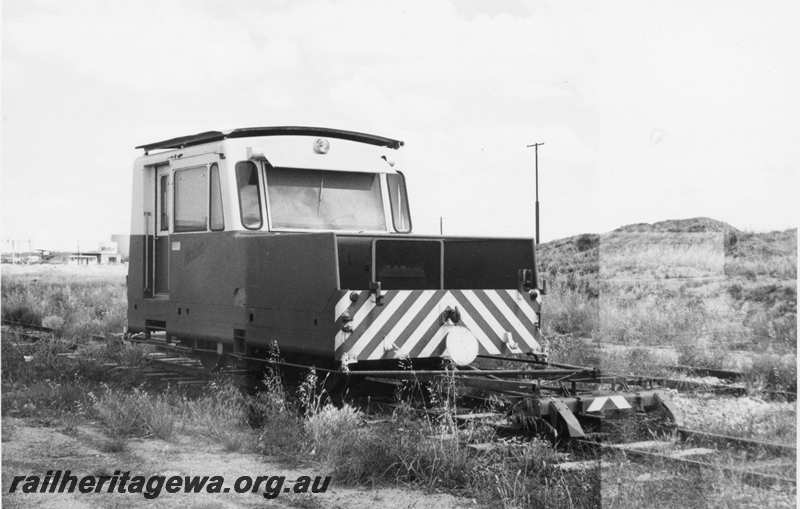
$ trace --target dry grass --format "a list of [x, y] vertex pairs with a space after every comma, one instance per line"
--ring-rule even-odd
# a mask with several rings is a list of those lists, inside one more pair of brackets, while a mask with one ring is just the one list
[[741, 233], [719, 222], [697, 219], [627, 227], [601, 236], [581, 236], [540, 246], [540, 267], [551, 279], [551, 289], [544, 302], [543, 321], [546, 334], [552, 337], [553, 358], [567, 362], [592, 360], [604, 369], [625, 373], [650, 371], [665, 362], [657, 350], [629, 352], [602, 352], [582, 341], [570, 342], [564, 336], [591, 337], [595, 342], [674, 349], [679, 363], [744, 371], [750, 385], [795, 388], [796, 382], [796, 230], [763, 234]]
[[724, 236], [721, 232], [664, 232], [642, 233], [615, 232], [601, 237], [599, 255], [600, 275], [601, 279], [659, 279], [713, 277], [723, 276], [725, 261]]
[[356, 483], [402, 483], [433, 489], [450, 489], [498, 507], [594, 507], [598, 504], [595, 480], [591, 473], [565, 477], [553, 467], [558, 458], [552, 445], [536, 440], [520, 441], [479, 453], [468, 446], [471, 440], [488, 441], [493, 439], [493, 432], [486, 430], [458, 429], [451, 425], [444, 414], [439, 420], [419, 419], [404, 411], [395, 412], [389, 422], [371, 426], [364, 423], [362, 414], [350, 406], [340, 408], [326, 407], [305, 421], [308, 442], [312, 454], [328, 472], [341, 482]]
[[687, 427], [717, 433], [791, 444], [796, 443], [796, 403], [767, 402], [755, 397], [723, 397], [707, 395], [695, 395], [691, 396], [676, 394], [672, 398], [682, 413]]
[[176, 427], [176, 416], [174, 410], [174, 402], [165, 394], [154, 395], [135, 388], [131, 391], [112, 389], [106, 387], [100, 397], [90, 393], [93, 405], [92, 411], [104, 424], [110, 436], [114, 438], [132, 436], [151, 436], [166, 440], [172, 437]]
[[761, 489], [750, 486], [733, 476], [717, 471], [698, 471], [669, 465], [630, 463], [618, 458], [619, 463], [612, 468], [603, 469], [601, 485], [602, 508], [636, 509], [652, 509], [673, 508], [677, 509], [746, 508], [796, 508], [796, 495], [789, 490]]
[[2, 265], [2, 317], [6, 319], [41, 325], [46, 321], [55, 328], [58, 335], [66, 338], [83, 340], [92, 335], [123, 331], [126, 324], [127, 303], [125, 279], [126, 266], [87, 267], [60, 265], [18, 266]]
[[796, 348], [796, 230], [759, 234], [737, 232], [729, 226], [708, 220], [688, 220], [673, 224], [645, 225], [626, 228], [600, 236], [581, 236], [540, 245], [540, 267], [543, 275], [550, 278], [551, 290], [545, 302], [544, 325], [549, 332], [589, 335], [600, 341], [619, 343], [662, 346], [703, 341], [711, 347], [720, 349], [747, 348], [758, 352], [770, 347], [777, 352], [794, 352]]

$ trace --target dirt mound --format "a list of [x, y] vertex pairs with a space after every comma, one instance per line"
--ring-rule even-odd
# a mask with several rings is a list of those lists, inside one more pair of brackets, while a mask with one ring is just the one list
[[699, 217], [626, 225], [604, 234], [582, 234], [541, 244], [537, 252], [539, 272], [552, 285], [548, 301], [552, 328], [559, 333], [578, 333], [602, 337], [607, 341], [626, 342], [647, 338], [653, 343], [671, 343], [683, 338], [688, 342], [704, 336], [711, 344], [729, 347], [793, 349], [796, 342], [797, 229], [769, 232], [745, 232], [716, 219]]
[[665, 233], [683, 233], [706, 232], [731, 232], [738, 233], [739, 230], [725, 222], [705, 217], [694, 217], [696, 218], [666, 220], [653, 223], [639, 223], [622, 226], [614, 230], [614, 232]]

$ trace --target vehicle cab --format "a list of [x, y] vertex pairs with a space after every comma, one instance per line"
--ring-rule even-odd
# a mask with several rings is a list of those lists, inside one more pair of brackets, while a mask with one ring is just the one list
[[543, 354], [533, 240], [529, 238], [478, 238], [411, 235], [412, 224], [404, 174], [398, 156], [402, 142], [385, 137], [334, 129], [290, 126], [248, 128], [201, 133], [138, 146], [146, 152], [135, 161], [128, 289], [128, 329], [132, 332], [162, 331], [198, 350], [253, 356], [276, 341], [283, 353], [308, 356], [346, 365], [405, 357], [436, 359], [446, 355], [468, 364], [479, 354], [520, 353]]

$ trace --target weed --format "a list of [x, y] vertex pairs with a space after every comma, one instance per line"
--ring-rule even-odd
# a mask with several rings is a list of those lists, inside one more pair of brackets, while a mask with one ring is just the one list
[[779, 389], [796, 391], [797, 381], [797, 366], [792, 356], [764, 355], [753, 357], [751, 368], [747, 370], [745, 380], [748, 385], [755, 386], [764, 386]]
[[[296, 453], [303, 449], [304, 430], [297, 406], [292, 404], [279, 373], [275, 370], [267, 370], [262, 381], [262, 388], [250, 400], [250, 407], [251, 423], [256, 424], [259, 428], [257, 440], [257, 450], [262, 454], [281, 457], [285, 459], [296, 459]], [[307, 386], [302, 393], [310, 402], [316, 398]], [[305, 382], [310, 383], [308, 376]]]
[[313, 366], [308, 371], [298, 387], [296, 394], [298, 403], [304, 415], [307, 417], [313, 416], [323, 408], [323, 403], [327, 398], [327, 393], [325, 387], [328, 376], [320, 382]]
[[106, 426], [111, 436], [117, 437], [132, 436], [152, 436], [166, 440], [172, 437], [176, 424], [176, 418], [173, 406], [165, 394], [152, 395], [140, 389], [134, 389], [130, 392], [107, 388], [99, 398], [90, 392], [90, 396], [94, 402], [93, 407], [97, 416]]
[[[327, 405], [314, 414], [307, 417], [303, 423], [311, 450], [311, 454], [322, 457], [325, 453], [330, 454], [335, 447], [334, 443], [343, 436], [354, 432], [361, 427], [363, 419], [362, 413], [346, 403], [341, 408], [337, 408], [332, 405]], [[330, 458], [323, 458], [324, 461]]]

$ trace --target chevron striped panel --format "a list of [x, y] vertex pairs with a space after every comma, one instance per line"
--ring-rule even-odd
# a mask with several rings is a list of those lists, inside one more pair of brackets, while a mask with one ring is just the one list
[[349, 316], [351, 332], [339, 331], [335, 339], [335, 359], [372, 360], [406, 357], [413, 358], [437, 357], [443, 355], [445, 330], [442, 326], [442, 314], [448, 307], [459, 310], [460, 324], [468, 328], [478, 341], [480, 354], [504, 354], [524, 352], [542, 353], [541, 338], [538, 328], [538, 304], [517, 290], [383, 290], [382, 305], [376, 305], [374, 296], [368, 291], [354, 291], [342, 290], [334, 311], [337, 325], [344, 325], [343, 317]]

